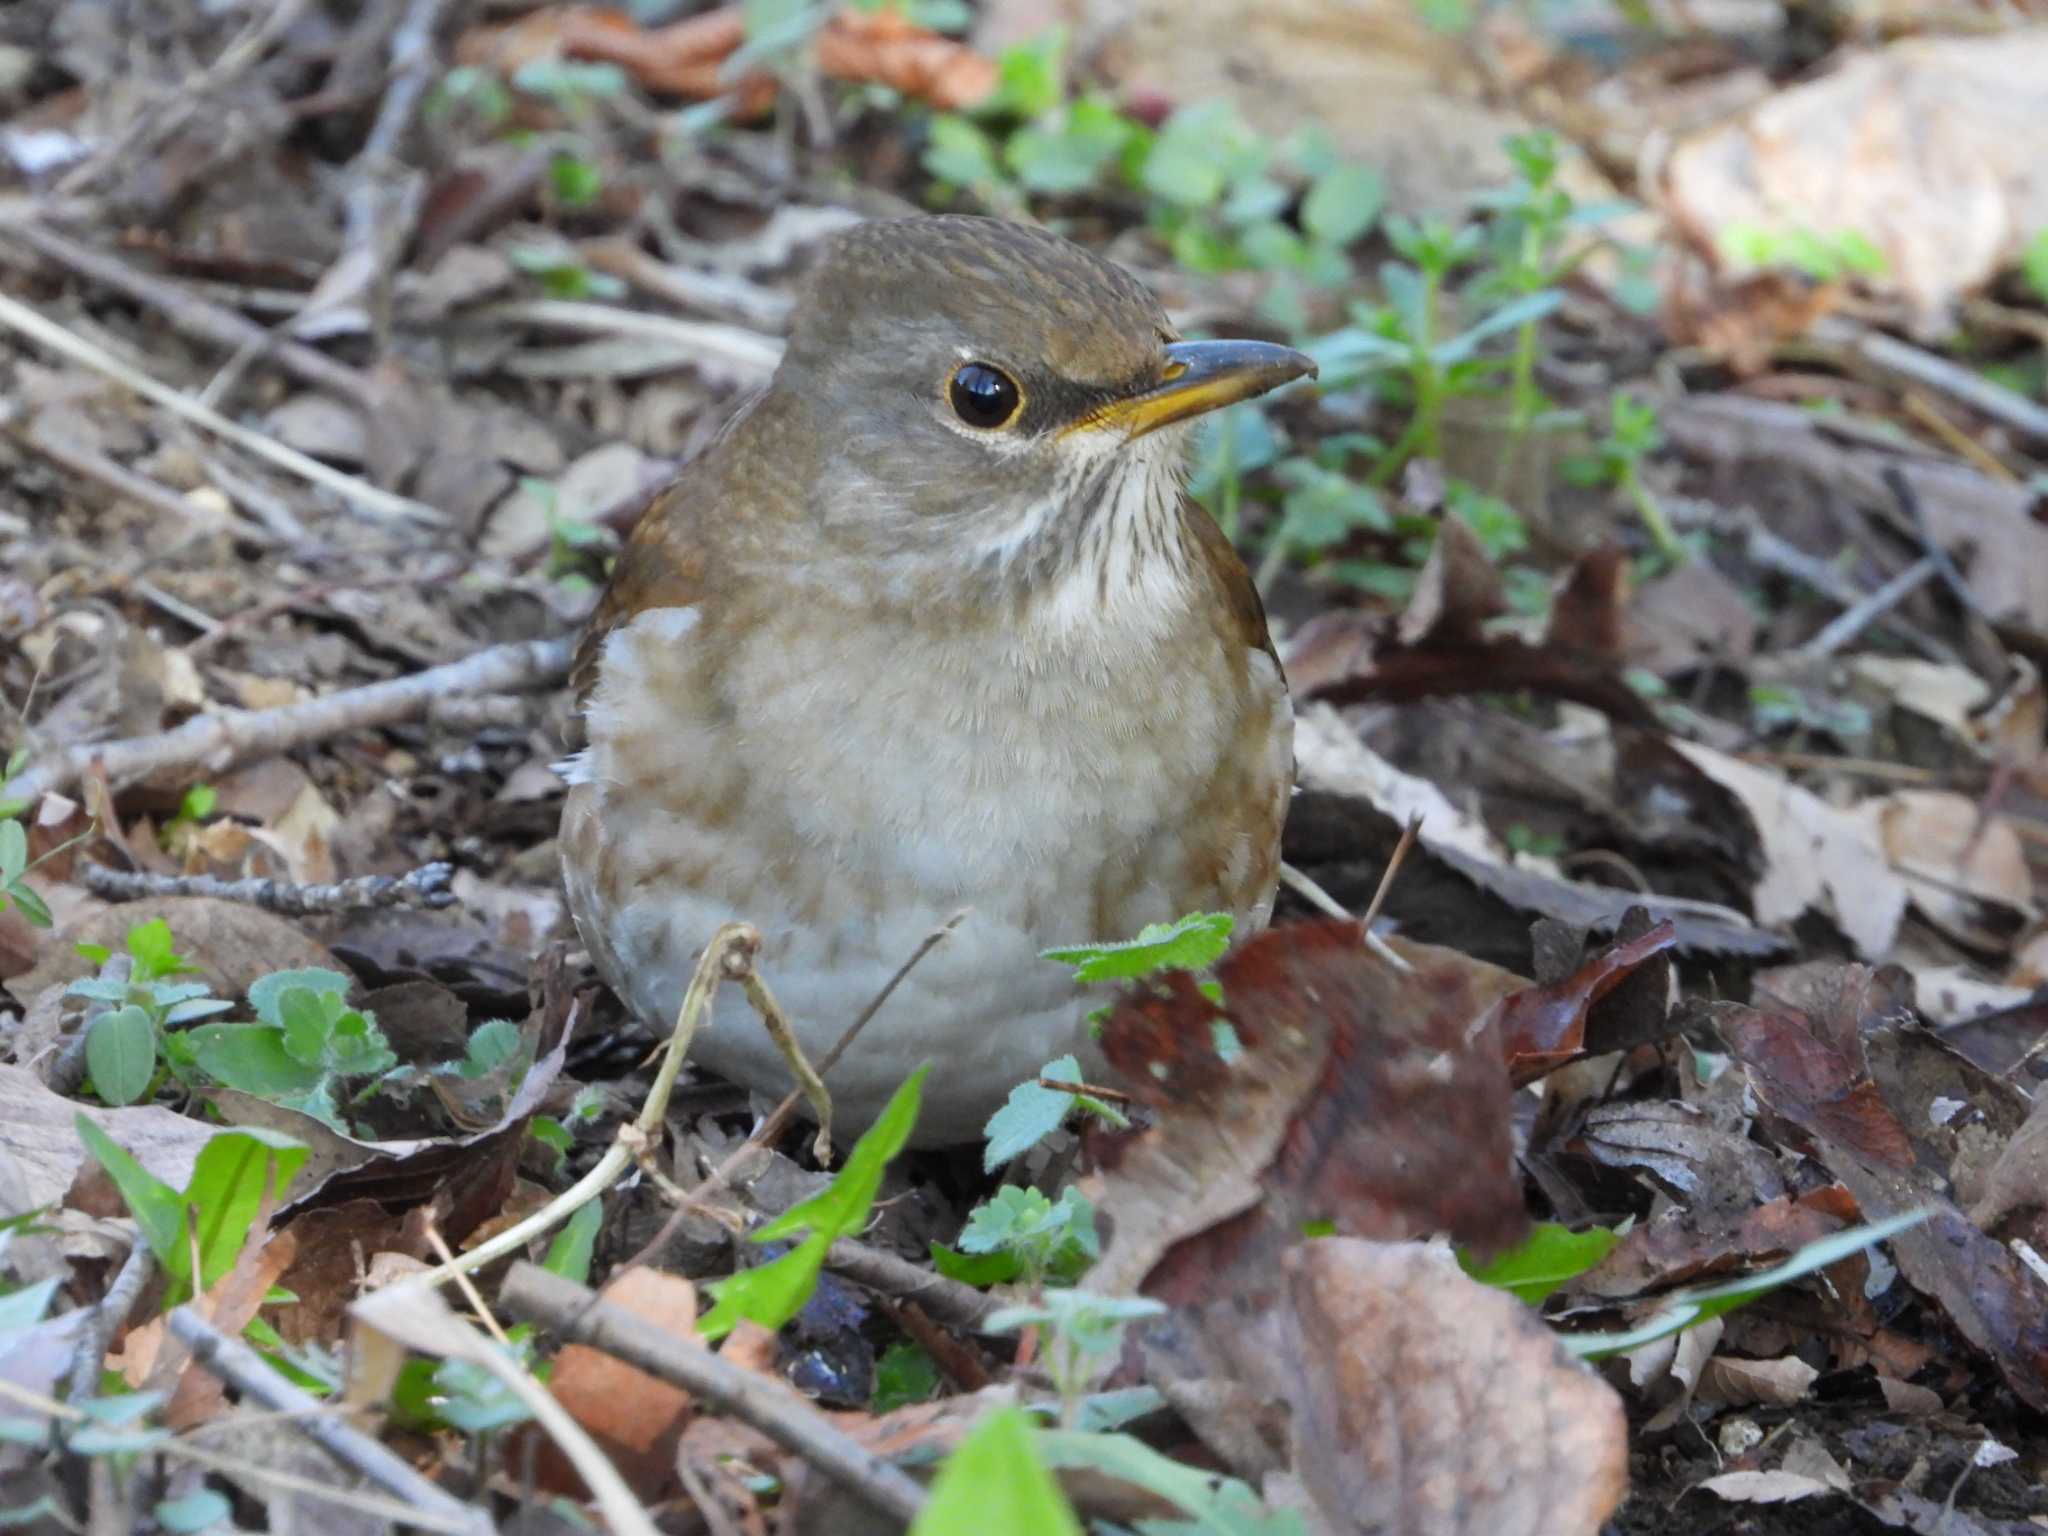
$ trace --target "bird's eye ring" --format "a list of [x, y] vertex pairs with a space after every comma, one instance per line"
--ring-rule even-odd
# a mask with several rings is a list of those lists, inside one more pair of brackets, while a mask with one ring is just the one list
[[948, 400], [956, 416], [966, 425], [981, 430], [994, 430], [1009, 424], [1020, 411], [1023, 396], [1019, 386], [1009, 374], [990, 364], [972, 361], [961, 364], [951, 375], [947, 390]]

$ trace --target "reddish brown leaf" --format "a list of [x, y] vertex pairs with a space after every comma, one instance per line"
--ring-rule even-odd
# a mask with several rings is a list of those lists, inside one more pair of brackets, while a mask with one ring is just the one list
[[[1263, 934], [1227, 957], [1217, 972], [1226, 1002], [1220, 1010], [1184, 981], [1137, 995], [1118, 1007], [1104, 1030], [1103, 1050], [1157, 1117], [1149, 1131], [1104, 1145], [1091, 1193], [1114, 1231], [1091, 1283], [1113, 1292], [1141, 1289], [1171, 1301], [1271, 1288], [1276, 1258], [1311, 1221], [1328, 1221], [1344, 1234], [1400, 1239], [1444, 1230], [1485, 1250], [1512, 1242], [1525, 1226], [1520, 1193], [1512, 1173], [1507, 1080], [1487, 1017], [1500, 973], [1447, 950], [1404, 945], [1405, 971], [1363, 946], [1355, 923], [1289, 925]], [[1232, 1026], [1242, 1051], [1227, 1059], [1215, 1042], [1220, 1021]]]
[[1496, 1023], [1512, 1080], [1520, 1086], [1585, 1053], [1584, 1036], [1588, 1010], [1627, 979], [1642, 964], [1675, 944], [1675, 926], [1665, 919], [1636, 939], [1618, 941], [1585, 960], [1571, 975], [1558, 983], [1528, 987], [1497, 1004]]

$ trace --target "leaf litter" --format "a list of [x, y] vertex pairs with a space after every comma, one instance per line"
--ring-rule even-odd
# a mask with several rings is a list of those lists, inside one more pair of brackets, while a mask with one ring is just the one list
[[[2036, 1530], [2048, 1515], [2048, 1225], [2040, 1085], [2048, 1078], [2048, 799], [2042, 372], [2048, 256], [2021, 152], [2039, 28], [1986, 37], [1833, 35], [1826, 68], [1776, 19], [1760, 52], [1704, 12], [1696, 35], [1601, 44], [1494, 15], [1458, 44], [1394, 6], [1380, 28], [1334, 28], [1322, 7], [1184, 7], [1171, 28], [1085, 6], [1064, 62], [1014, 13], [799, 6], [787, 37], [751, 35], [740, 11], [540, 6], [482, 23], [438, 5], [172, 8], [130, 40], [110, 7], [27, 0], [0, 19], [0, 261], [5, 289], [82, 346], [0, 332], [0, 746], [0, 1011], [0, 1383], [43, 1435], [157, 1451], [157, 1479], [77, 1494], [52, 1457], [0, 1436], [6, 1507], [177, 1526], [180, 1508], [300, 1525], [334, 1506], [263, 1478], [262, 1459], [338, 1491], [334, 1462], [268, 1421], [270, 1380], [382, 1403], [432, 1482], [411, 1509], [509, 1514], [525, 1483], [582, 1501], [604, 1482], [494, 1374], [509, 1359], [552, 1359], [551, 1399], [625, 1478], [611, 1523], [696, 1509], [713, 1530], [834, 1529], [879, 1510], [922, 1532], [989, 1531], [997, 1478], [1024, 1530], [1182, 1520], [1215, 1530]], [[1382, 214], [1445, 214], [1531, 165], [1501, 144], [1541, 116], [1580, 143], [1563, 179], [1582, 204], [1631, 192], [1661, 267], [1596, 239], [1541, 305], [1538, 385], [1577, 417], [1546, 437], [1476, 389], [1402, 475], [1375, 469], [1413, 397], [1368, 385], [1261, 413], [1202, 494], [1259, 565], [1301, 714], [1288, 858], [1383, 943], [1285, 893], [1277, 927], [1225, 951], [1204, 918], [1064, 956], [1099, 978], [1106, 1076], [1068, 1058], [1022, 1085], [990, 1148], [902, 1155], [841, 1186], [792, 1139], [757, 1146], [743, 1094], [685, 1072], [633, 1177], [528, 1252], [724, 1376], [660, 1372], [564, 1314], [429, 1361], [354, 1310], [524, 1216], [585, 1173], [650, 1091], [647, 1045], [595, 985], [557, 896], [555, 762], [572, 724], [557, 657], [651, 484], [702, 446], [776, 359], [791, 290], [818, 238], [865, 213], [938, 204], [1052, 218], [1141, 271], [1190, 327], [1313, 339], [1418, 245]], [[183, 1041], [226, 1026], [277, 1031], [266, 1078]], [[263, 1014], [265, 977], [330, 972], [332, 997]], [[158, 918], [190, 970], [151, 979], [130, 933]], [[1612, 390], [1655, 402], [1655, 433], [1622, 443]], [[448, 906], [398, 888], [434, 863], [454, 865]], [[1910, 154], [1911, 103], [1964, 101]], [[393, 704], [378, 687], [489, 660]], [[243, 1375], [193, 1322], [268, 1359]], [[174, 409], [124, 368], [224, 413]], [[332, 707], [272, 738], [278, 709]]]

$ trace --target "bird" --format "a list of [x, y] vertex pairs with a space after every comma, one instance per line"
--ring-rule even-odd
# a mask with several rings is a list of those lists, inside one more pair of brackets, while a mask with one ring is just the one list
[[[1226, 535], [1184, 492], [1194, 418], [1315, 373], [1305, 354], [1262, 340], [1182, 340], [1151, 290], [1123, 268], [1035, 224], [942, 214], [860, 223], [830, 238], [804, 277], [775, 375], [652, 500], [622, 547], [571, 663], [585, 746], [570, 759], [559, 843], [569, 907], [594, 967], [634, 1014], [658, 1033], [670, 1029], [700, 950], [724, 922], [745, 920], [761, 935], [755, 963], [815, 1061], [938, 924], [967, 914], [903, 979], [827, 1077], [834, 1127], [855, 1132], [873, 1121], [913, 1069], [930, 1062], [914, 1144], [970, 1142], [1018, 1085], [1087, 1043], [1088, 996], [1047, 948], [1121, 940], [1195, 912], [1229, 912], [1243, 936], [1269, 920], [1294, 769], [1292, 705], [1258, 591]], [[690, 1048], [692, 1064], [774, 1098], [792, 1086], [788, 1067], [737, 988], [724, 988]]]

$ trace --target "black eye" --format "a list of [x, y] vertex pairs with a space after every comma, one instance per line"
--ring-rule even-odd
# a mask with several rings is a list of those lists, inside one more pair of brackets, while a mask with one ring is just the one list
[[988, 364], [969, 362], [956, 369], [949, 386], [949, 400], [956, 414], [966, 425], [985, 430], [999, 428], [1011, 420], [1019, 408], [1021, 395], [1018, 385], [1009, 375]]

